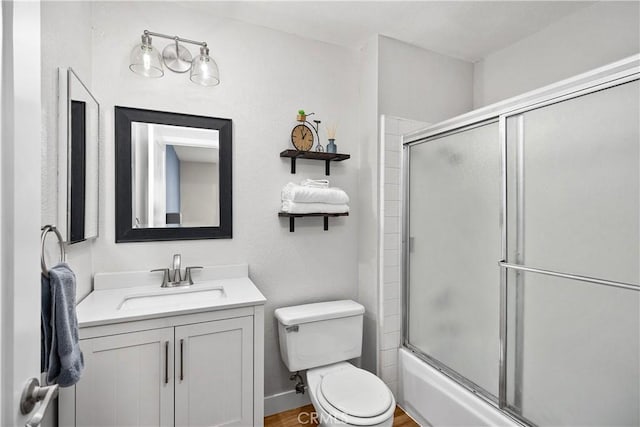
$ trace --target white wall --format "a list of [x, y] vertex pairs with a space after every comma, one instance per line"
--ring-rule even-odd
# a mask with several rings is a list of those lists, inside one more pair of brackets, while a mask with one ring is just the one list
[[[326, 122], [338, 121], [337, 142], [341, 152], [357, 153], [360, 130], [357, 120], [358, 102], [358, 73], [357, 52], [259, 27], [210, 16], [168, 3], [105, 3], [92, 3], [93, 51], [93, 88], [103, 107], [103, 173], [101, 177], [101, 213], [100, 236], [94, 250], [94, 271], [143, 270], [168, 266], [174, 253], [181, 253], [185, 265], [209, 265], [248, 262], [251, 277], [267, 298], [265, 333], [265, 395], [292, 390], [289, 375], [280, 358], [273, 309], [283, 306], [325, 300], [357, 297], [357, 233], [360, 214], [358, 205], [354, 202], [349, 218], [330, 219], [330, 231], [323, 231], [321, 219], [297, 220], [295, 233], [289, 233], [288, 222], [277, 217], [281, 187], [289, 181], [324, 177], [324, 163], [298, 161], [298, 174], [291, 176], [289, 159], [281, 159], [278, 152], [290, 147], [290, 134], [298, 108], [316, 112], [317, 118]], [[233, 119], [233, 239], [114, 244], [114, 158], [113, 105], [135, 107], [227, 118]], [[145, 28], [209, 42], [212, 55], [219, 65], [222, 84], [213, 88], [204, 88], [191, 83], [186, 75], [167, 72], [162, 79], [144, 79], [128, 70], [129, 53]], [[330, 180], [332, 184], [344, 188], [354, 200], [358, 199], [358, 158], [332, 165]], [[153, 43], [162, 50], [166, 43], [154, 37]]]
[[358, 180], [359, 188], [357, 203], [358, 208], [361, 213], [358, 223], [358, 292], [359, 300], [365, 307], [362, 367], [377, 373], [377, 354], [378, 294], [377, 285], [378, 275], [378, 236], [377, 229], [379, 223], [377, 189], [379, 173], [377, 165], [379, 156], [378, 145], [378, 37], [376, 36], [368, 40], [360, 52], [359, 75], [360, 112], [359, 121], [363, 132], [360, 136], [358, 156], [359, 170]]
[[190, 225], [194, 226], [213, 225], [219, 224], [219, 172], [218, 163], [180, 161], [180, 190], [181, 198], [180, 211], [182, 215], [182, 223], [186, 226]]
[[473, 74], [473, 65], [469, 62], [453, 58], [413, 46], [397, 40], [386, 37], [379, 37], [379, 109], [382, 114], [431, 123], [436, 123], [463, 113], [472, 109]]
[[640, 52], [640, 2], [607, 2], [603, 1], [583, 9], [562, 19], [542, 30], [526, 38], [488, 56], [474, 65], [474, 108], [478, 108], [555, 82]]
[[[65, 189], [58, 189], [57, 163], [58, 149], [58, 67], [72, 67], [91, 90], [91, 7], [89, 2], [41, 2], [41, 50], [42, 70], [41, 74], [42, 96], [41, 171], [41, 224], [59, 224], [67, 219], [58, 217], [58, 192]], [[77, 292], [77, 300], [81, 299], [91, 291], [92, 262], [91, 249], [93, 241], [77, 243], [67, 247], [67, 260], [77, 276], [78, 281]], [[56, 263], [59, 257], [57, 243], [54, 236], [50, 235], [47, 240], [47, 262], [49, 266]]]

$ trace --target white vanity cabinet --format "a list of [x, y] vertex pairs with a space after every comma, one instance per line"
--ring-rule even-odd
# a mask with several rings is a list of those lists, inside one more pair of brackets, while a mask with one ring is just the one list
[[60, 391], [60, 426], [94, 427], [133, 426], [243, 426], [263, 425], [263, 405], [262, 306], [159, 319], [161, 323], [175, 323], [172, 327], [144, 330], [152, 321], [134, 322], [81, 330], [81, 335], [93, 337], [81, 339], [80, 344], [85, 360], [85, 369], [78, 385]]
[[86, 367], [81, 380], [75, 387], [75, 422], [70, 425], [85, 426], [173, 426], [174, 393], [173, 378], [168, 377], [174, 373], [167, 368], [173, 360], [174, 327], [151, 330], [113, 335], [82, 340], [81, 344]]
[[175, 327], [175, 426], [253, 426], [253, 321], [249, 316], [231, 319]]
[[[158, 285], [123, 288], [110, 287], [106, 279], [96, 277], [97, 289], [77, 306], [79, 326], [80, 347], [84, 355], [85, 367], [80, 380], [74, 387], [60, 389], [58, 419], [60, 427], [126, 427], [255, 426], [263, 426], [264, 376], [264, 297], [246, 275], [246, 265], [222, 270], [236, 273], [239, 277], [232, 276], [217, 280], [213, 278], [185, 289], [159, 289]], [[142, 298], [154, 299], [153, 306], [129, 304]], [[221, 274], [219, 268], [208, 274]], [[210, 290], [221, 290], [216, 295]]]

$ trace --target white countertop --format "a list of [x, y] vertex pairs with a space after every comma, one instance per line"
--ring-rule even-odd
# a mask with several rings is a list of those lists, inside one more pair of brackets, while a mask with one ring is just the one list
[[[224, 267], [216, 267], [204, 272], [203, 276], [210, 276], [205, 280], [194, 279], [195, 284], [187, 287], [171, 288], [161, 288], [159, 283], [152, 285], [132, 286], [130, 281], [125, 287], [99, 286], [82, 301], [76, 308], [79, 328], [172, 316], [258, 305], [262, 305], [267, 301], [248, 276], [231, 277], [227, 274], [218, 279], [211, 277], [217, 275], [210, 272], [224, 271]], [[223, 291], [222, 295], [214, 298], [191, 298], [187, 301], [173, 304], [172, 296], [187, 293], [198, 293], [209, 290], [214, 291], [221, 288]], [[124, 300], [146, 296], [161, 300], [160, 304], [134, 308], [122, 307]], [[110, 281], [116, 276], [125, 277], [127, 273], [110, 274]], [[135, 272], [131, 275], [139, 275], [143, 272]]]

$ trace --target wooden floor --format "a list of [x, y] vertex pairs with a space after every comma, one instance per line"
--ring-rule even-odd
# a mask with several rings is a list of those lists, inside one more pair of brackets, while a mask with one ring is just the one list
[[[264, 418], [264, 427], [293, 427], [303, 425], [308, 425], [313, 426], [318, 424], [312, 421], [312, 413], [316, 414], [312, 404], [276, 414]], [[396, 406], [393, 425], [395, 427], [418, 427], [420, 426], [400, 408]]]

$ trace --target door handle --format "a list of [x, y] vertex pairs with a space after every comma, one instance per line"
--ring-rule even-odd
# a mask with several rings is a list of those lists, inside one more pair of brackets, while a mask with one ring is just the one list
[[41, 386], [37, 378], [30, 378], [26, 384], [21, 395], [20, 406], [21, 413], [25, 415], [31, 412], [34, 408], [37, 402], [42, 401], [38, 410], [26, 423], [24, 427], [39, 427], [44, 417], [46, 411], [50, 403], [58, 394], [58, 390], [59, 386], [57, 384], [49, 386]]
[[169, 384], [169, 366], [168, 368], [169, 362], [169, 341], [165, 341], [165, 384]]
[[183, 381], [184, 379], [184, 359], [183, 355], [184, 339], [180, 339], [180, 381]]

